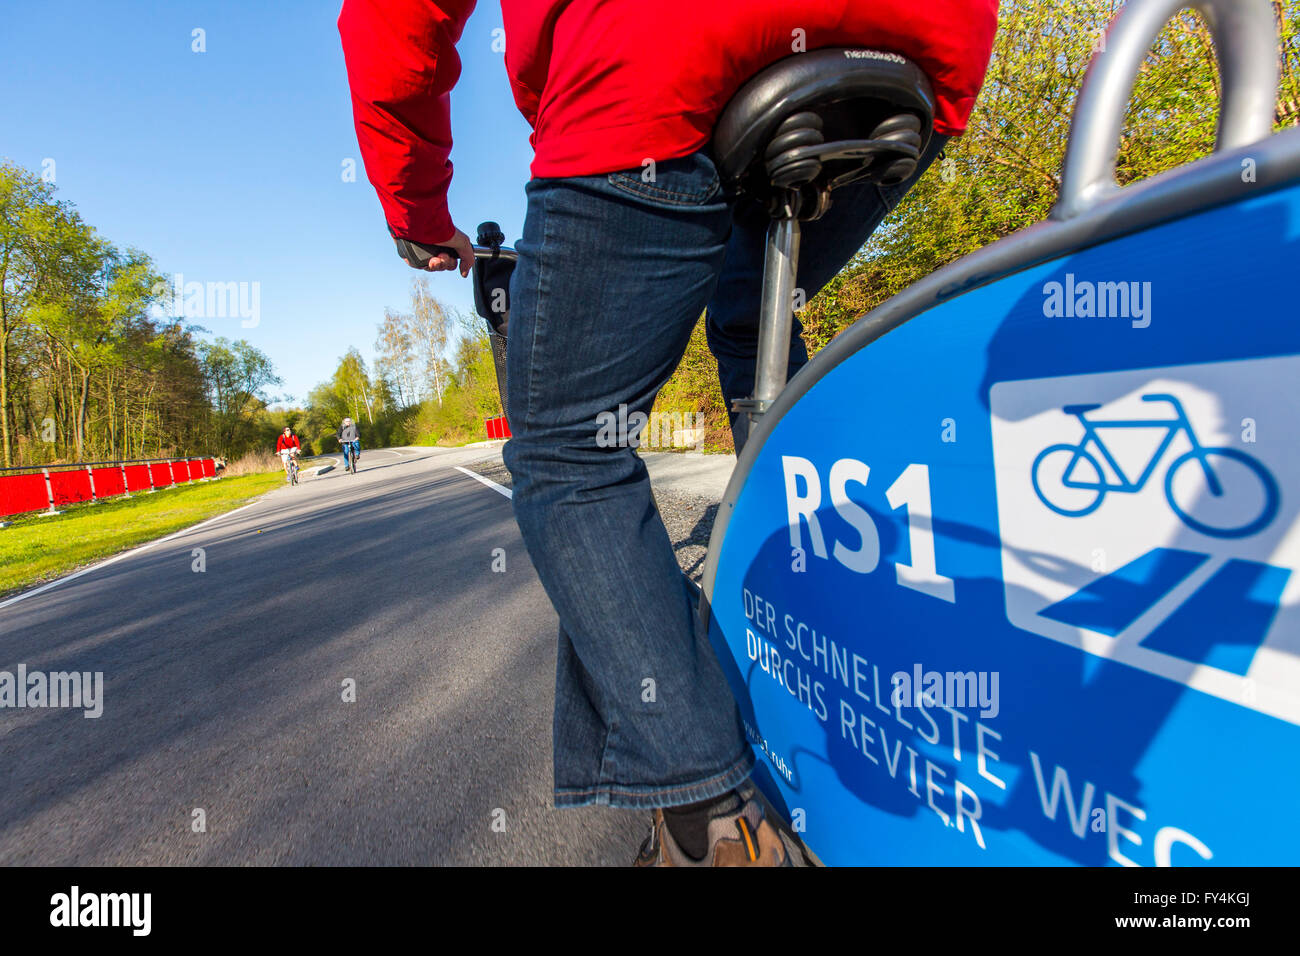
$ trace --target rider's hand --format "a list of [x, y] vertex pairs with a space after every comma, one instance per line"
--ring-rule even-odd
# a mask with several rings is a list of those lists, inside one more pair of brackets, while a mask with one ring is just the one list
[[449, 239], [438, 241], [434, 245], [446, 246], [455, 250], [459, 258], [459, 262], [446, 253], [440, 253], [430, 258], [422, 267], [414, 264], [413, 267], [433, 272], [452, 270], [456, 269], [458, 264], [462, 277], [468, 276], [475, 259], [473, 245], [468, 236], [460, 230], [454, 228], [453, 234]]

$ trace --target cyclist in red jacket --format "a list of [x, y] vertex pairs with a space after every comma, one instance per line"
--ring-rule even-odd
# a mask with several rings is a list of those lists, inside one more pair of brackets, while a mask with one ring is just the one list
[[277, 437], [276, 451], [282, 459], [282, 464], [286, 473], [286, 480], [289, 480], [289, 462], [291, 457], [296, 457], [300, 454], [301, 448], [299, 440], [291, 427], [286, 426], [281, 434]]
[[[517, 105], [534, 130], [527, 214], [511, 288], [507, 416], [514, 436], [503, 453], [514, 480], [513, 506], [527, 549], [560, 619], [554, 726], [554, 799], [557, 806], [594, 804], [655, 810], [653, 830], [637, 862], [649, 865], [783, 865], [788, 855], [746, 782], [755, 762], [737, 708], [688, 592], [654, 503], [644, 464], [627, 443], [612, 448], [599, 439], [599, 416], [619, 408], [646, 413], [681, 357], [701, 311], [728, 404], [752, 388], [766, 219], [724, 192], [708, 146], [717, 116], [740, 85], [769, 64], [803, 50], [853, 45], [902, 54], [926, 72], [935, 93], [935, 133], [915, 175], [964, 127], [982, 82], [996, 26], [997, 0], [721, 0], [646, 4], [639, 0], [501, 0], [507, 41], [505, 63]], [[475, 0], [345, 0], [339, 20], [361, 154], [392, 234], [411, 266], [468, 273], [474, 257], [470, 239], [452, 223], [445, 200], [452, 175], [449, 95], [461, 72], [455, 47]], [[894, 188], [858, 183], [838, 191], [830, 213], [803, 228], [799, 279], [810, 299], [861, 247], [913, 180]], [[791, 342], [790, 374], [807, 361], [797, 318]], [[423, 261], [402, 240], [454, 249]]]

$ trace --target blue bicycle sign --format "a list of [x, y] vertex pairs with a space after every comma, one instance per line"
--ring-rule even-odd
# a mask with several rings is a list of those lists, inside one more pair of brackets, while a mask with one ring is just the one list
[[[1077, 417], [1085, 432], [1077, 444], [1061, 443], [1048, 446], [1034, 459], [1031, 475], [1035, 492], [1046, 507], [1065, 517], [1081, 517], [1098, 510], [1108, 492], [1136, 493], [1142, 490], [1176, 437], [1184, 433], [1192, 447], [1169, 464], [1164, 481], [1165, 496], [1173, 512], [1187, 525], [1202, 534], [1222, 538], [1241, 538], [1257, 533], [1271, 522], [1279, 508], [1279, 489], [1274, 477], [1258, 460], [1232, 447], [1206, 447], [1200, 442], [1179, 400], [1171, 394], [1154, 393], [1141, 396], [1145, 402], [1166, 402], [1172, 406], [1173, 418], [1102, 420], [1086, 418], [1086, 414], [1103, 406], [1099, 404], [1064, 405], [1062, 412]], [[1137, 479], [1129, 479], [1099, 433], [1099, 428], [1165, 428], [1165, 435]], [[1224, 502], [1228, 507], [1218, 509], [1215, 518], [1193, 517], [1191, 509], [1205, 500], [1204, 491], [1209, 493], [1211, 503]], [[1112, 482], [1097, 456], [1103, 460], [1118, 480]], [[1091, 443], [1098, 455], [1087, 449]]]

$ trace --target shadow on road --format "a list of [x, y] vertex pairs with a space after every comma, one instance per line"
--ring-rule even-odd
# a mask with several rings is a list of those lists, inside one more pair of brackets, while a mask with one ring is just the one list
[[[508, 503], [457, 473], [399, 475], [360, 499], [333, 493], [302, 502], [294, 491], [231, 521], [107, 567], [6, 611], [0, 667], [104, 672], [104, 715], [92, 721], [71, 710], [21, 710], [0, 737], [9, 783], [0, 794], [0, 859], [12, 863], [208, 862], [213, 863], [381, 863], [556, 862], [551, 834], [567, 862], [620, 862], [601, 842], [635, 850], [629, 818], [604, 811], [603, 832], [592, 837], [585, 812], [555, 814], [549, 807], [555, 620], [514, 527]], [[195, 807], [207, 814], [207, 833], [190, 829]], [[490, 570], [498, 547], [506, 554], [506, 573]], [[205, 571], [192, 571], [194, 547], [204, 548]], [[355, 681], [355, 703], [343, 702], [344, 681]], [[495, 811], [504, 811], [505, 832], [491, 829]]]

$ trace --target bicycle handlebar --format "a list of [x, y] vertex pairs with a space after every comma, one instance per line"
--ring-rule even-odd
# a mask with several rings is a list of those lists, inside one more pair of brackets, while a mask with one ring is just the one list
[[508, 261], [517, 261], [518, 256], [513, 248], [504, 246], [494, 248], [474, 245], [475, 259], [490, 259], [499, 258]]
[[1150, 393], [1141, 396], [1141, 400], [1145, 402], [1168, 402], [1173, 404], [1181, 409], [1181, 403], [1175, 395], [1164, 393]]
[[[420, 267], [425, 266], [435, 255], [444, 254], [459, 262], [459, 256], [454, 248], [438, 245], [427, 246], [405, 239], [396, 239], [395, 241], [399, 257]], [[473, 245], [475, 259], [493, 259], [498, 258], [508, 261], [517, 261], [517, 254], [512, 248], [503, 246], [497, 247]]]

